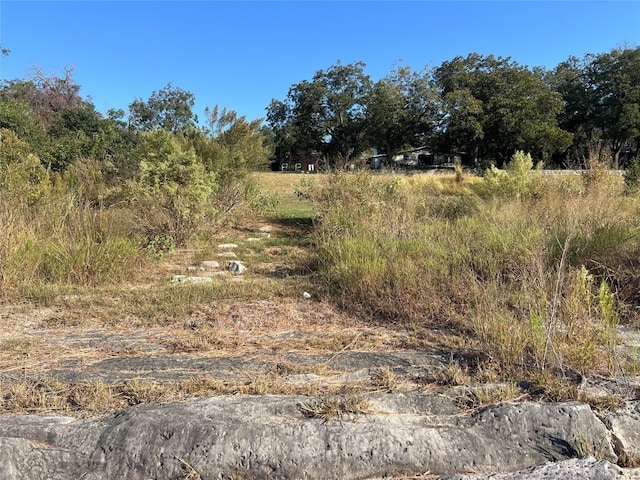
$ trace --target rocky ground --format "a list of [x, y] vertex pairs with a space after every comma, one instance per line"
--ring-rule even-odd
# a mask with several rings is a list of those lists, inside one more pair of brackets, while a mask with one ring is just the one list
[[[474, 365], [474, 355], [454, 338], [448, 342], [432, 341], [428, 332], [398, 326], [380, 325], [346, 314], [293, 282], [290, 295], [267, 299], [219, 301], [183, 316], [168, 325], [145, 321], [108, 322], [87, 319], [74, 323], [71, 314], [54, 301], [50, 305], [8, 304], [1, 306], [2, 325], [11, 325], [0, 333], [0, 376], [5, 412], [0, 418], [0, 479], [80, 479], [314, 479], [421, 478], [478, 479], [545, 478], [640, 479], [640, 470], [632, 468], [640, 458], [640, 378], [578, 378], [579, 390], [591, 398], [603, 398], [599, 409], [582, 402], [542, 402], [532, 396], [530, 385], [500, 383], [468, 377], [467, 370]], [[175, 264], [163, 272], [166, 283], [248, 282], [256, 270], [277, 276], [293, 269], [278, 252], [272, 265], [259, 265], [249, 257], [226, 255], [212, 257], [209, 264]], [[76, 406], [34, 399], [33, 408], [10, 406], [19, 388], [31, 388], [29, 395], [64, 396], [50, 385], [61, 388], [120, 386], [145, 390], [151, 400], [121, 408], [84, 410], [78, 397]], [[207, 386], [206, 395], [163, 396], [163, 386], [199, 383]], [[626, 353], [637, 351], [639, 340], [635, 329], [624, 332]], [[247, 268], [240, 274], [224, 269], [229, 260], [241, 260]], [[615, 408], [608, 408], [605, 399], [618, 398]], [[264, 241], [257, 230], [249, 242]], [[217, 253], [237, 251], [228, 245]]]

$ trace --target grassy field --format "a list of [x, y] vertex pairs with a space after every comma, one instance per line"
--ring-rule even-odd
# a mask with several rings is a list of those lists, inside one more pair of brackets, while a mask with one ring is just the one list
[[304, 197], [304, 192], [314, 186], [318, 186], [326, 181], [326, 176], [321, 174], [308, 175], [304, 174], [281, 172], [256, 172], [251, 174], [251, 179], [256, 182], [260, 189], [265, 192], [268, 198], [272, 198], [278, 203], [272, 214], [274, 218], [287, 219], [308, 219], [312, 217], [314, 213], [314, 207], [310, 200]]
[[[602, 173], [546, 178], [514, 170], [482, 179], [463, 172], [413, 175], [356, 173], [323, 175], [253, 173], [255, 205], [237, 210], [227, 223], [203, 230], [183, 247], [161, 244], [141, 248], [126, 228], [136, 223], [125, 208], [97, 209], [76, 205], [61, 192], [42, 205], [3, 202], [0, 219], [11, 236], [0, 241], [2, 284], [0, 347], [2, 410], [6, 412], [58, 412], [96, 414], [130, 404], [226, 393], [258, 394], [262, 393], [347, 394], [399, 387], [404, 382], [389, 371], [364, 382], [349, 382], [331, 387], [324, 383], [294, 387], [282, 380], [290, 372], [331, 375], [325, 366], [310, 367], [289, 362], [287, 354], [334, 356], [346, 351], [444, 351], [473, 353], [473, 364], [453, 362], [419, 388], [500, 380], [512, 385], [525, 378], [551, 399], [580, 399], [573, 373], [615, 376], [640, 372], [638, 359], [618, 356], [618, 324], [637, 325], [640, 239], [637, 222], [640, 212], [638, 197], [626, 192], [621, 177]], [[147, 359], [161, 354], [173, 358], [253, 358], [268, 354], [276, 358], [268, 373], [247, 373], [247, 380], [228, 380], [197, 375], [190, 379], [70, 381], [48, 377], [48, 373], [76, 364], [77, 374], [107, 359]], [[241, 279], [226, 273], [218, 244], [235, 243], [234, 255], [248, 266]], [[176, 283], [175, 275], [210, 275], [207, 283]], [[205, 260], [220, 260], [217, 272], [200, 272]]]

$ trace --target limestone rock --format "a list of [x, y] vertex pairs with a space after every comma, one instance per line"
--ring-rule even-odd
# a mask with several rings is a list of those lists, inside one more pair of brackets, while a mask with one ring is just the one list
[[205, 269], [206, 270], [214, 270], [220, 268], [220, 263], [216, 261], [212, 260], [201, 261], [201, 267]]
[[604, 418], [605, 423], [611, 431], [613, 438], [614, 447], [618, 455], [624, 455], [627, 459], [635, 463], [640, 463], [640, 399], [626, 403], [625, 407], [614, 412], [607, 414]]
[[233, 258], [237, 257], [237, 255], [233, 252], [229, 251], [225, 251], [217, 254], [218, 257]]
[[203, 283], [211, 283], [213, 278], [206, 276], [192, 276], [178, 275], [174, 275], [173, 280], [174, 283], [186, 284]]
[[[185, 463], [203, 478], [225, 478], [235, 475], [247, 478], [276, 479], [345, 479], [380, 478], [429, 472], [433, 474], [453, 474], [473, 470], [481, 473], [514, 471], [577, 457], [578, 437], [581, 446], [599, 452], [601, 458], [615, 462], [608, 431], [587, 405], [576, 403], [553, 404], [529, 403], [495, 405], [473, 415], [438, 414], [419, 408], [418, 394], [377, 395], [372, 412], [357, 416], [344, 415], [335, 420], [305, 417], [299, 404], [313, 402], [311, 397], [253, 396], [222, 396], [169, 404], [136, 406], [98, 419], [82, 420], [65, 419], [54, 421], [47, 417], [19, 416], [0, 416], [0, 478], [8, 480], [25, 478], [20, 469], [29, 464], [29, 480], [90, 478], [96, 480], [123, 478], [138, 480], [153, 478], [185, 478]], [[412, 411], [397, 409], [411, 399]]]
[[604, 460], [597, 460], [593, 457], [577, 458], [544, 465], [532, 467], [528, 469], [514, 472], [474, 475], [455, 475], [438, 477], [438, 480], [555, 480], [559, 479], [566, 480], [640, 480], [640, 475], [630, 472], [626, 472], [616, 465]]

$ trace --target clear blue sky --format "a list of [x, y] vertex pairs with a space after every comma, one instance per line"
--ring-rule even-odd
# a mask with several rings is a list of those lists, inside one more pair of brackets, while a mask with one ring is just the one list
[[0, 0], [0, 45], [12, 52], [1, 60], [0, 77], [4, 80], [29, 77], [32, 66], [38, 66], [48, 73], [61, 73], [66, 65], [75, 67], [74, 77], [84, 97], [90, 96], [98, 111], [126, 107], [136, 98], [146, 99], [169, 83], [195, 94], [196, 112], [202, 120], [204, 107], [219, 104], [251, 119], [263, 117], [272, 98], [284, 99], [289, 87], [338, 62], [365, 61], [367, 73], [376, 81], [391, 71], [400, 62], [417, 70], [472, 53], [508, 57], [522, 65], [552, 67], [572, 56], [582, 57], [585, 53], [604, 53], [622, 45], [640, 46], [640, 0], [614, 1], [408, 1], [323, 1], [258, 1], [58, 1]]

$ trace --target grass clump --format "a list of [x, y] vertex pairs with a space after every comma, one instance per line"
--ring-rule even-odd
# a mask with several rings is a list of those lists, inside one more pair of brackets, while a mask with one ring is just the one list
[[317, 401], [313, 402], [302, 402], [298, 405], [301, 411], [307, 418], [318, 418], [326, 422], [337, 419], [341, 419], [348, 415], [360, 415], [372, 413], [372, 409], [367, 399], [359, 396], [342, 396], [323, 397]]
[[604, 175], [583, 184], [580, 178], [546, 177], [530, 172], [533, 162], [530, 156], [518, 151], [505, 171], [492, 170], [481, 180], [471, 181], [450, 176], [397, 177], [368, 175], [363, 173], [335, 175], [314, 198], [321, 221], [314, 237], [318, 248], [320, 273], [328, 291], [347, 309], [366, 312], [377, 319], [450, 329], [470, 338], [473, 345], [504, 372], [557, 372], [562, 376], [567, 370], [621, 374], [615, 354], [618, 322], [634, 320], [620, 315], [639, 302], [634, 289], [638, 279], [634, 257], [640, 250], [637, 222], [638, 204], [625, 194], [620, 176]]

